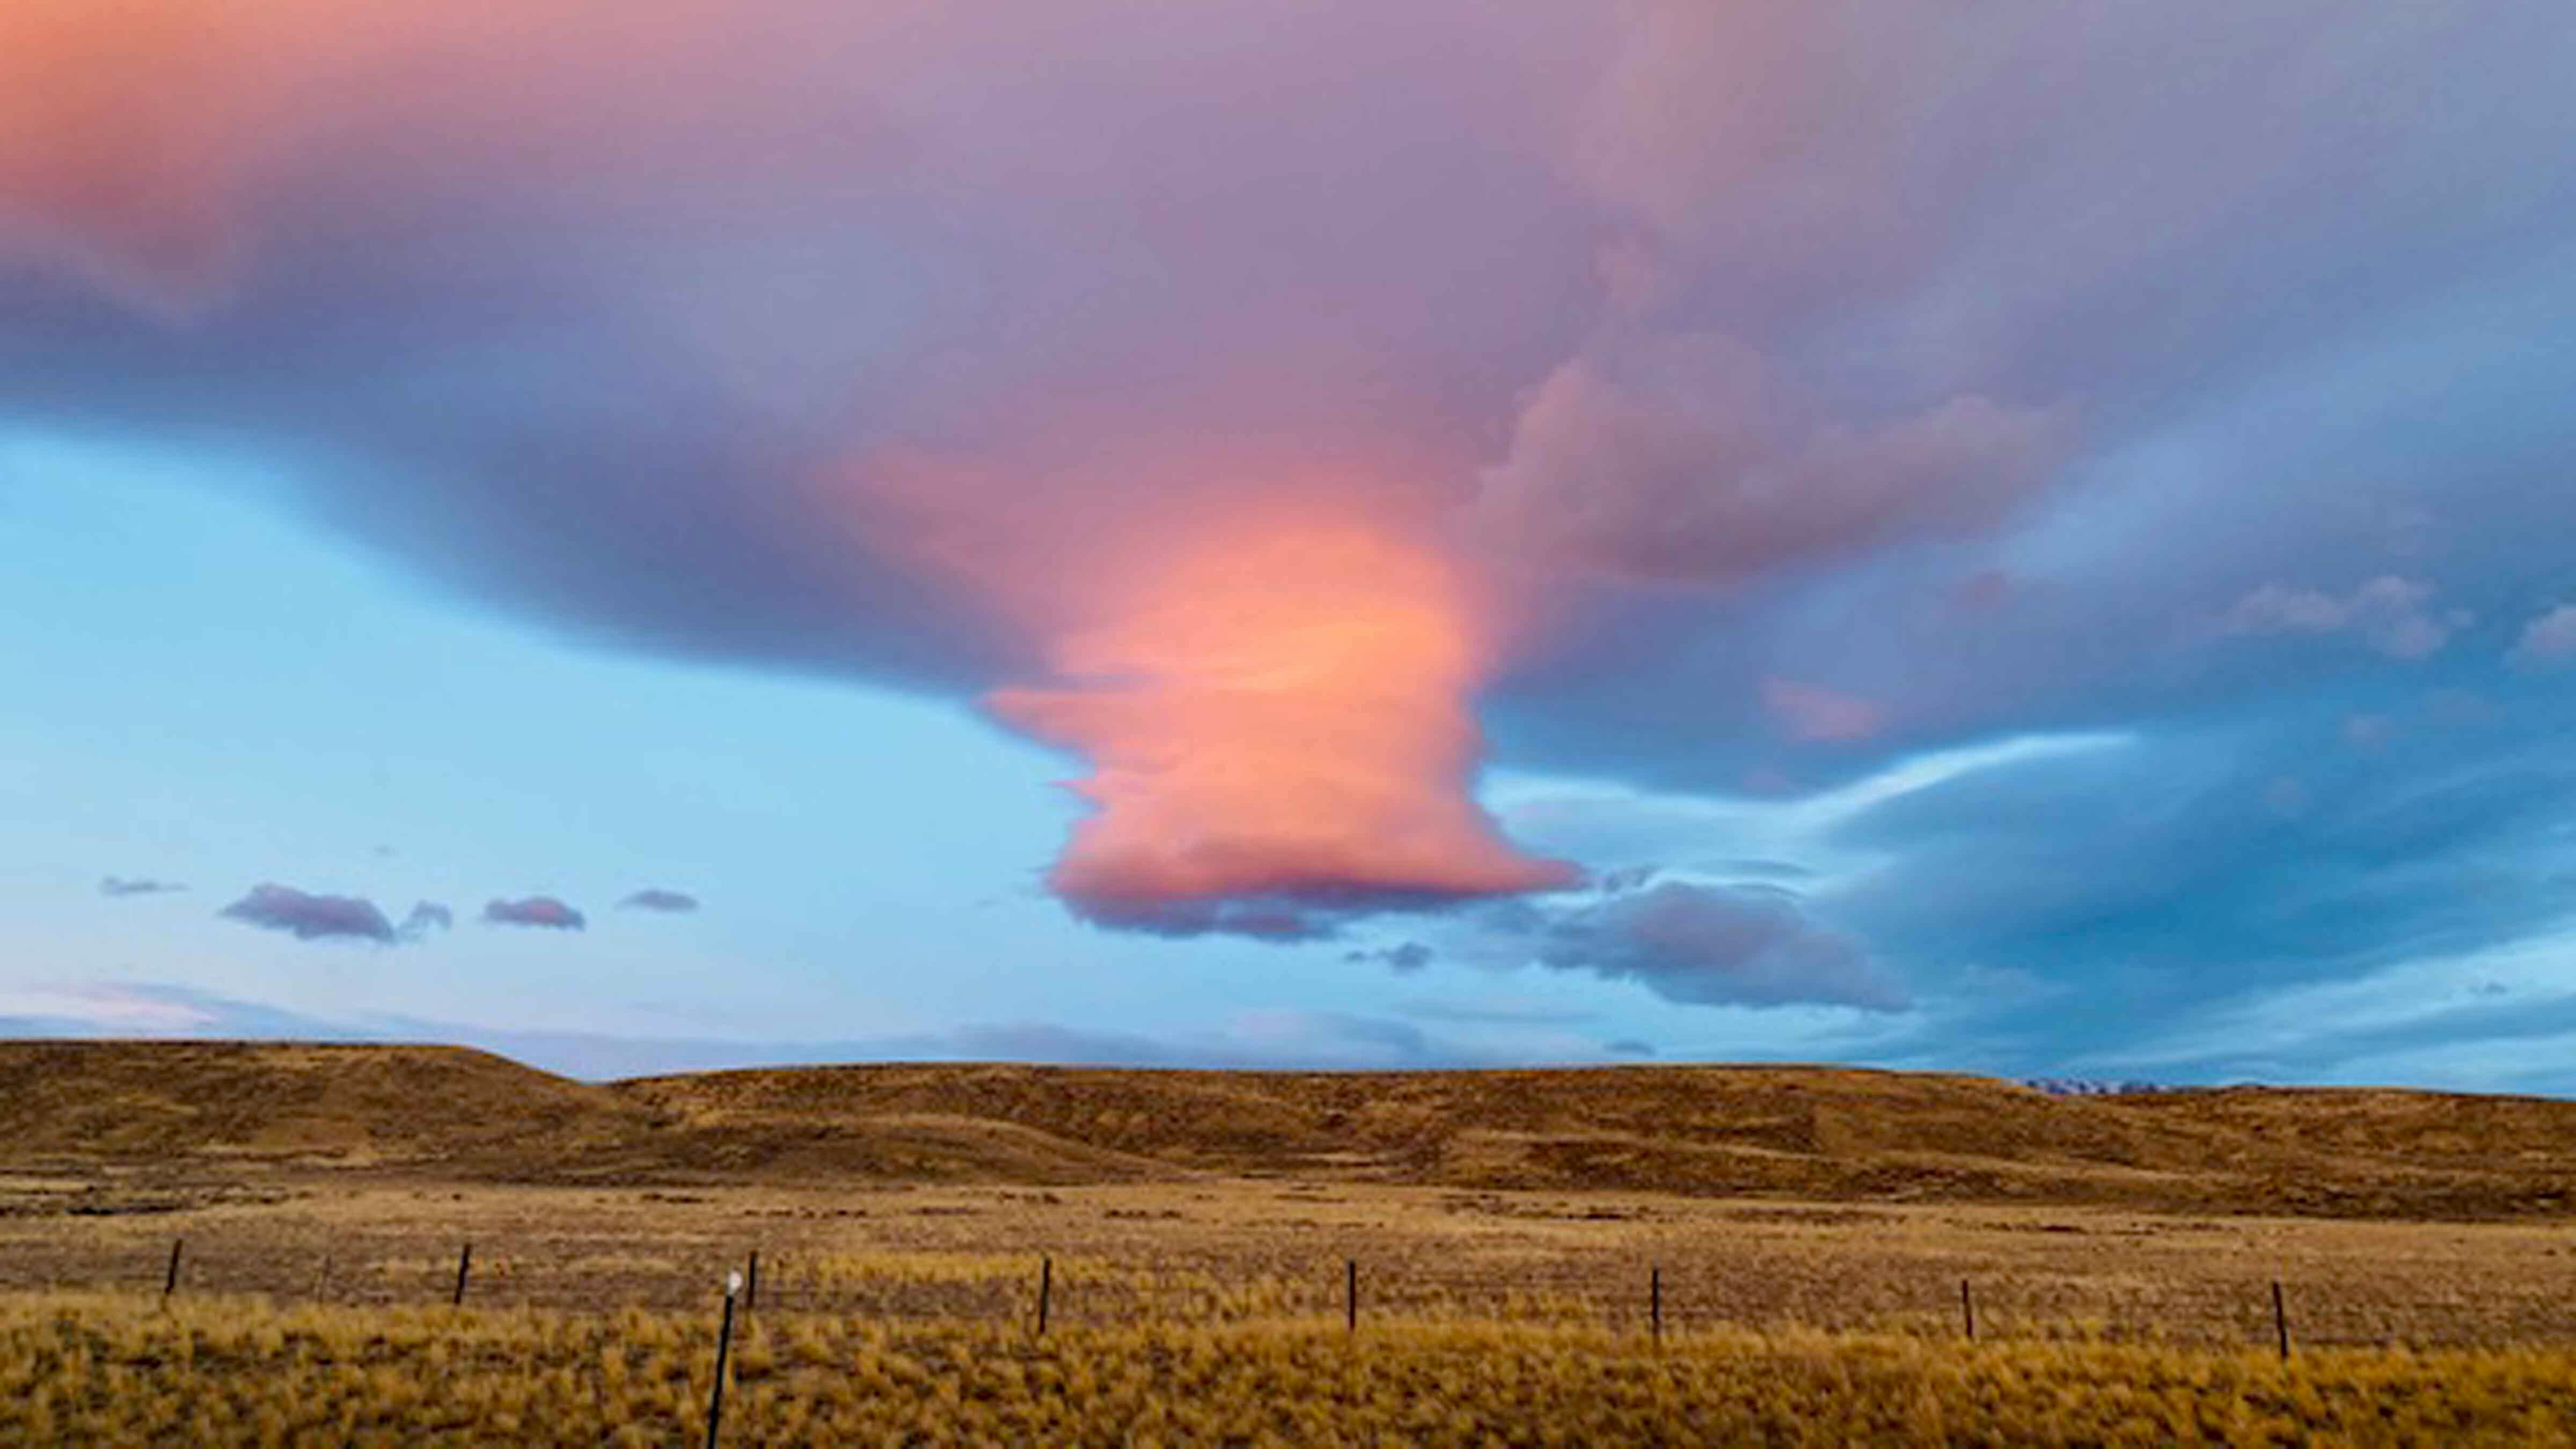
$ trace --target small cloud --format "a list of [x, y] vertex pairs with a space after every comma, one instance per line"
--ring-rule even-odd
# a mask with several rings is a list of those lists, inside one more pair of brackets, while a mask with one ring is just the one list
[[660, 888], [646, 888], [633, 893], [619, 903], [622, 908], [669, 913], [688, 913], [697, 911], [701, 904], [694, 896], [678, 891]]
[[108, 876], [101, 880], [99, 887], [101, 894], [113, 898], [121, 898], [156, 894], [184, 892], [188, 889], [185, 885], [146, 878], [127, 878]]
[[1465, 1025], [1527, 1027], [1565, 1027], [1579, 1025], [1594, 1019], [1590, 1010], [1541, 1000], [1507, 997], [1486, 997], [1463, 1001], [1439, 999], [1418, 999], [1402, 1003], [1395, 1008], [1397, 1014], [1413, 1019]]
[[2252, 591], [2229, 610], [2221, 625], [2227, 632], [2252, 635], [2357, 633], [2376, 650], [2403, 661], [2421, 661], [2441, 651], [2456, 632], [2474, 622], [2474, 614], [2458, 608], [2436, 615], [2428, 608], [2438, 589], [2431, 583], [2389, 575], [2371, 579], [2345, 597], [2271, 582]]
[[580, 911], [555, 898], [544, 896], [534, 896], [517, 901], [493, 900], [484, 909], [481, 919], [489, 923], [578, 931], [586, 928], [586, 919]]
[[1652, 882], [1661, 868], [1650, 863], [1613, 869], [1600, 872], [1595, 881], [1596, 889], [1603, 894], [1615, 894], [1641, 888]]
[[262, 883], [218, 914], [266, 929], [285, 931], [302, 940], [341, 938], [365, 939], [388, 944], [397, 939], [395, 928], [379, 908], [364, 898], [318, 895], [272, 883]]
[[1347, 953], [1346, 959], [1357, 961], [1374, 961], [1382, 963], [1399, 974], [1408, 974], [1424, 970], [1433, 960], [1436, 954], [1431, 947], [1419, 941], [1408, 941], [1394, 946]]
[[1634, 1057], [1652, 1057], [1657, 1055], [1657, 1050], [1651, 1043], [1635, 1038], [1623, 1038], [1605, 1043], [1603, 1049], [1607, 1054]]
[[431, 930], [446, 931], [453, 928], [453, 912], [443, 904], [421, 901], [414, 906], [398, 929], [398, 934], [407, 941], [416, 941], [424, 938]]
[[2508, 654], [2509, 661], [2519, 668], [2537, 671], [2557, 669], [2576, 663], [2576, 604], [2560, 606], [2533, 619], [2525, 628], [2516, 644]]
[[2396, 723], [2386, 715], [2370, 714], [2356, 714], [2344, 722], [2343, 731], [2347, 743], [2357, 750], [2374, 753], [2386, 748], [2396, 733]]
[[1877, 703], [1809, 684], [1776, 677], [1763, 681], [1762, 700], [1789, 739], [1813, 743], [1845, 743], [1867, 740], [1881, 733], [1887, 725], [1887, 711]]

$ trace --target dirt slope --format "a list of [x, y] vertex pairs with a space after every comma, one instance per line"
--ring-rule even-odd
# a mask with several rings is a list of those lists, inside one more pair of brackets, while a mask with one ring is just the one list
[[0, 1042], [0, 1167], [118, 1163], [144, 1167], [249, 1162], [396, 1168], [480, 1179], [617, 1182], [903, 1180], [1071, 1183], [1226, 1173], [1557, 1190], [1584, 1188], [1834, 1198], [2100, 1202], [2169, 1209], [2389, 1216], [2491, 1217], [2576, 1214], [2576, 1102], [2370, 1090], [2238, 1090], [2059, 1099], [1994, 1079], [1819, 1067], [1666, 1067], [1478, 1072], [1324, 1073], [1150, 1071], [1005, 1065], [884, 1065], [735, 1071], [584, 1085], [464, 1048], [276, 1044]]

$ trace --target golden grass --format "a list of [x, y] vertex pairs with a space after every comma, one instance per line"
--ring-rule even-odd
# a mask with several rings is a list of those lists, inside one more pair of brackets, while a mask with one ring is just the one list
[[1800, 1326], [1864, 1331], [1955, 1326], [1959, 1280], [1975, 1280], [1981, 1320], [1994, 1332], [2035, 1337], [2074, 1331], [2230, 1346], [2270, 1340], [2269, 1282], [2284, 1281], [2301, 1343], [2483, 1347], [2576, 1342], [2576, 1223], [2433, 1224], [2172, 1216], [2105, 1209], [1751, 1202], [1629, 1194], [1470, 1194], [1421, 1187], [1227, 1180], [1051, 1189], [935, 1188], [612, 1190], [350, 1182], [325, 1176], [283, 1200], [137, 1215], [0, 1214], [0, 1291], [158, 1290], [173, 1237], [188, 1240], [180, 1292], [348, 1305], [421, 1306], [447, 1302], [462, 1242], [475, 1244], [469, 1307], [692, 1309], [722, 1269], [760, 1251], [762, 1302], [790, 1311], [893, 1320], [1022, 1321], [1032, 1312], [1040, 1254], [1054, 1257], [1056, 1324], [1099, 1329], [1338, 1313], [1345, 1257], [1360, 1262], [1363, 1315], [1440, 1313], [1563, 1326], [1641, 1327], [1649, 1269], [1661, 1266], [1667, 1322], [1692, 1329]]
[[[1585, 1445], [1622, 1443], [1903, 1444], [2576, 1444], [2576, 1354], [2566, 1350], [2304, 1351], [2285, 1364], [2268, 1351], [2069, 1341], [1968, 1344], [1900, 1334], [1724, 1331], [1675, 1335], [1658, 1348], [1636, 1333], [1436, 1318], [1367, 1323], [1356, 1336], [1311, 1317], [1034, 1334], [1006, 1325], [890, 1326], [834, 1315], [755, 1316], [739, 1336], [725, 1422], [727, 1443], [1300, 1444], [1347, 1443]], [[699, 1435], [713, 1371], [714, 1314], [273, 1307], [259, 1300], [59, 1294], [0, 1298], [0, 1442], [191, 1445], [416, 1443], [670, 1444]]]

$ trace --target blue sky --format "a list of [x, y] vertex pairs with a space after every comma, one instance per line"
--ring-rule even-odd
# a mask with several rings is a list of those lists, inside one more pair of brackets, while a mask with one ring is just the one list
[[1, 34], [0, 260], [0, 1031], [436, 1035], [587, 1073], [873, 1055], [1331, 1067], [1786, 1058], [2009, 1073], [2576, 1089], [2576, 166], [2568, 163], [2576, 26], [2549, 6], [2072, 5], [1369, 3], [890, 7], [742, 0], [635, 27], [610, 0], [539, 0], [517, 30], [376, 0], [319, 25], [304, 0], [249, 0], [205, 21], [222, 46], [105, 21]]

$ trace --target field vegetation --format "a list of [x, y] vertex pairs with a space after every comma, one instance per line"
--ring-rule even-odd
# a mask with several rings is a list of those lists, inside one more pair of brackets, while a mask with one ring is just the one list
[[[1715, 1331], [1651, 1340], [1602, 1328], [1498, 1324], [1433, 1316], [1363, 1325], [1305, 1318], [1034, 1333], [1022, 1325], [893, 1325], [815, 1314], [751, 1314], [737, 1338], [725, 1405], [731, 1443], [1292, 1444], [1368, 1443], [1578, 1445], [1618, 1443], [1903, 1444], [2576, 1444], [2576, 1355], [2563, 1350], [2321, 1350], [2298, 1353], [2062, 1339], [1970, 1343], [1905, 1334]], [[0, 1442], [61, 1444], [690, 1443], [702, 1432], [715, 1359], [715, 1315], [277, 1306], [258, 1300], [55, 1294], [0, 1299]]]
[[[444, 1048], [0, 1043], [0, 1444], [692, 1443], [703, 1434], [721, 1276], [760, 1261], [729, 1381], [728, 1443], [2568, 1443], [2576, 1415], [2576, 1104], [2372, 1092], [2179, 1094], [2132, 1102], [2062, 1102], [1991, 1080], [1792, 1068], [1355, 1075], [1114, 1072], [991, 1067], [817, 1069], [586, 1085]], [[2293, 1352], [2280, 1354], [2272, 1285], [2280, 1283]]]

